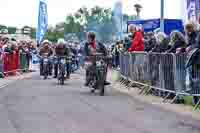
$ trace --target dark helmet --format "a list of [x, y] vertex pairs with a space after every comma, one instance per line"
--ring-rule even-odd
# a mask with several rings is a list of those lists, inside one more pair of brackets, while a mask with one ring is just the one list
[[87, 33], [87, 36], [93, 40], [97, 37], [96, 36], [95, 32], [91, 31]]

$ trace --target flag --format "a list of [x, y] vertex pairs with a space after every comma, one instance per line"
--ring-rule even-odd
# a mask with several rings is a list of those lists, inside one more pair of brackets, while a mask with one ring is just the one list
[[196, 21], [196, 16], [197, 18], [196, 13], [196, 0], [187, 0], [187, 11], [188, 19], [191, 21]]
[[39, 10], [38, 21], [38, 25], [36, 35], [36, 39], [38, 44], [40, 44], [42, 41], [46, 32], [47, 32], [48, 26], [48, 20], [47, 5], [47, 0], [40, 0], [39, 3]]
[[123, 6], [122, 8], [122, 2], [121, 1], [117, 1], [115, 4], [114, 8], [113, 13], [114, 16], [113, 16], [115, 24], [115, 25], [117, 28], [117, 36], [121, 39], [122, 39], [123, 29], [123, 14], [122, 10]]

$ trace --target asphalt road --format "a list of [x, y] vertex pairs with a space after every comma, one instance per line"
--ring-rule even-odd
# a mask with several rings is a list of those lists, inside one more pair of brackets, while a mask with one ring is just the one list
[[50, 79], [46, 81], [40, 79], [40, 77], [36, 75], [31, 78], [18, 81], [0, 90], [0, 133], [200, 133], [200, 121], [193, 120], [192, 118], [179, 115], [151, 105], [143, 103], [133, 98], [118, 92], [108, 87], [106, 92], [106, 96], [102, 97], [94, 94], [90, 94], [88, 88], [83, 87], [83, 75], [79, 73], [73, 75], [71, 80], [67, 82], [64, 86], [57, 85], [57, 81], [53, 79]]

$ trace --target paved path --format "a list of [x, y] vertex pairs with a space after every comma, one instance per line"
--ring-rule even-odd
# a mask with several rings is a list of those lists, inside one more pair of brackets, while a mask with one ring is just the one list
[[169, 112], [157, 107], [143, 103], [124, 94], [118, 92], [110, 88], [107, 89], [106, 96], [102, 97], [88, 93], [89, 89], [83, 87], [83, 83], [82, 74], [79, 73], [72, 76], [72, 80], [68, 81], [65, 86], [58, 86], [56, 80], [51, 79], [46, 81], [41, 80], [38, 75], [31, 78], [18, 81], [0, 90], [0, 131], [3, 133], [200, 133], [200, 121], [193, 120], [192, 118], [183, 116], [170, 112]]
[[3, 78], [0, 79], [0, 88], [3, 88], [10, 84], [12, 84], [12, 83], [25, 78], [31, 77], [34, 73], [25, 73], [21, 74], [17, 74], [16, 76], [10, 76]]

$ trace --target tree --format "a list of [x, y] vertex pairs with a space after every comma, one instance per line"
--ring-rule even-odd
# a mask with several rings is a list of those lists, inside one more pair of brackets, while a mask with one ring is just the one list
[[36, 28], [31, 28], [31, 32], [30, 36], [32, 39], [36, 39]]
[[[117, 29], [120, 29], [115, 24], [113, 20], [113, 14], [112, 10], [108, 8], [109, 9], [102, 8], [98, 6], [96, 6], [88, 10], [86, 7], [81, 7], [78, 11], [73, 14], [67, 15], [65, 22], [64, 29], [65, 32], [64, 32], [66, 36], [68, 35], [75, 34], [80, 39], [84, 39], [86, 31], [95, 31], [97, 34], [98, 40], [103, 41], [108, 41], [112, 39], [112, 36], [116, 34]], [[124, 20], [123, 18], [124, 24], [129, 20], [131, 20], [135, 19], [135, 16], [130, 16], [126, 14], [124, 14]]]
[[7, 26], [4, 25], [0, 25], [0, 30], [5, 29], [7, 29]]
[[8, 33], [11, 34], [15, 34], [17, 30], [17, 28], [15, 27], [8, 27], [7, 30], [8, 28]]

